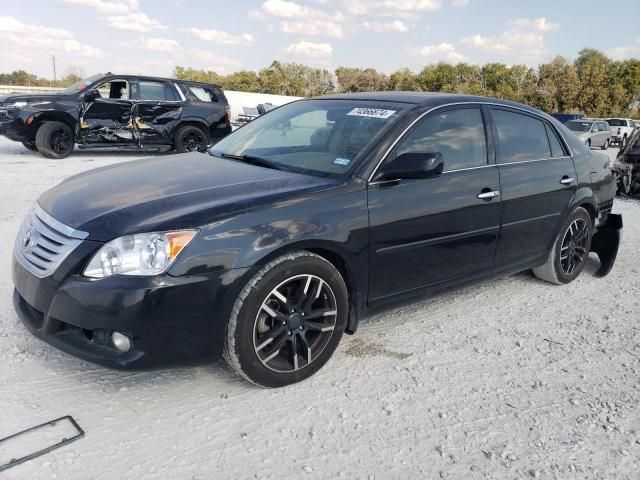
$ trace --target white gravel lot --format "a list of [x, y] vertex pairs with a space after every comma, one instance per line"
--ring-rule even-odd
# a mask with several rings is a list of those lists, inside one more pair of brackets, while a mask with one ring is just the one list
[[137, 159], [136, 155], [78, 152], [64, 161], [47, 160], [3, 139], [0, 143], [0, 188], [4, 199], [0, 222], [0, 368], [0, 437], [63, 415], [72, 414], [86, 431], [84, 439], [1, 473], [1, 479], [255, 479], [394, 479], [441, 478], [464, 479], [528, 478], [563, 479], [636, 479], [640, 477], [640, 253], [640, 202], [616, 199], [614, 210], [624, 215], [625, 229], [619, 259], [610, 276], [599, 280], [591, 276], [597, 265], [593, 260], [575, 283], [561, 287], [548, 285], [525, 273], [379, 313], [363, 323], [355, 337], [346, 337], [333, 359], [319, 374], [304, 383], [277, 390], [260, 390], [233, 376], [224, 365], [143, 373], [110, 371], [71, 357], [32, 337], [19, 322], [11, 303], [11, 254], [14, 236], [22, 217], [40, 193], [69, 175], [103, 165]]

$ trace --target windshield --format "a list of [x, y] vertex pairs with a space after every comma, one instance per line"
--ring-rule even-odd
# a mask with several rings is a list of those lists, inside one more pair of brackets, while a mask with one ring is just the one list
[[61, 93], [64, 94], [72, 94], [77, 93], [85, 89], [85, 88], [104, 76], [101, 74], [97, 74], [86, 79], [79, 81], [68, 87], [64, 89]]
[[344, 174], [360, 159], [364, 152], [386, 132], [389, 128], [411, 105], [374, 101], [338, 100], [319, 99], [293, 102], [259, 117], [217, 143], [209, 150], [212, 155], [251, 160], [266, 160], [275, 168], [322, 176], [335, 176]]
[[607, 122], [608, 122], [610, 126], [614, 127], [627, 126], [627, 124], [625, 120], [617, 119], [608, 119]]
[[588, 132], [591, 128], [592, 122], [588, 122], [570, 121], [565, 124], [570, 130], [580, 132]]

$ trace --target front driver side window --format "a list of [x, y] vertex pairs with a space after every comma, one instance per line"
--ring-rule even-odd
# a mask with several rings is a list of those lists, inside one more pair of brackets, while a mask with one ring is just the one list
[[128, 82], [124, 80], [111, 80], [100, 85], [97, 89], [100, 94], [100, 97], [104, 99], [122, 100], [126, 100], [130, 98], [129, 93]]
[[487, 165], [487, 151], [483, 119], [480, 108], [461, 108], [463, 109], [448, 110], [430, 114], [418, 122], [397, 146], [390, 159], [405, 153], [440, 153], [443, 158], [445, 171], [477, 167]]

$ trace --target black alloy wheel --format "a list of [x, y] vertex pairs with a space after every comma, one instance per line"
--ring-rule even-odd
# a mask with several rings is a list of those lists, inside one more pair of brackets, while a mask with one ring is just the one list
[[253, 337], [254, 350], [261, 363], [270, 370], [281, 373], [294, 372], [312, 364], [321, 354], [329, 342], [336, 326], [337, 312], [336, 296], [330, 286], [318, 276], [303, 273], [287, 279], [273, 289], [265, 298], [255, 318]]
[[578, 218], [571, 223], [565, 233], [562, 242], [560, 252], [560, 263], [562, 271], [565, 275], [570, 276], [578, 269], [580, 269], [586, 260], [588, 255], [587, 246], [590, 231], [589, 227], [584, 219]]
[[73, 145], [73, 141], [70, 134], [66, 129], [62, 128], [57, 128], [51, 133], [50, 140], [50, 147], [52, 151], [59, 155], [63, 155], [69, 151]]
[[191, 131], [182, 138], [182, 142], [183, 148], [185, 152], [200, 152], [205, 151], [207, 146], [205, 138], [203, 133], [199, 133], [195, 131]]

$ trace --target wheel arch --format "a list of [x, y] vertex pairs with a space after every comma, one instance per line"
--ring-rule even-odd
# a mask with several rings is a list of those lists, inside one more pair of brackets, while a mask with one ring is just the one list
[[76, 130], [77, 122], [73, 116], [66, 112], [56, 111], [48, 111], [34, 114], [33, 117], [36, 124], [34, 130], [34, 139], [35, 137], [35, 133], [40, 126], [44, 123], [48, 121], [58, 121], [64, 123], [69, 126], [72, 130], [75, 136], [77, 136], [77, 128]]
[[592, 219], [594, 226], [597, 219], [598, 205], [593, 192], [590, 188], [582, 188], [577, 191], [569, 208], [566, 214], [567, 215], [574, 209], [578, 207], [582, 207], [588, 212]]
[[210, 130], [208, 124], [204, 120], [197, 118], [184, 118], [179, 121], [174, 127], [171, 133], [172, 140], [174, 140], [177, 133], [182, 127], [189, 126], [193, 126], [201, 129], [206, 135], [208, 140], [210, 139]]
[[[286, 254], [298, 251], [308, 251], [319, 256], [333, 265], [341, 273], [346, 285], [349, 298], [349, 311], [346, 329], [346, 333], [353, 334], [357, 329], [359, 319], [365, 297], [366, 288], [362, 287], [362, 279], [358, 277], [356, 268], [349, 255], [338, 243], [324, 240], [304, 240], [291, 243], [271, 251], [259, 260], [255, 262], [254, 268], [258, 270], [264, 265], [276, 258]], [[252, 271], [250, 274], [251, 278], [256, 273]]]

